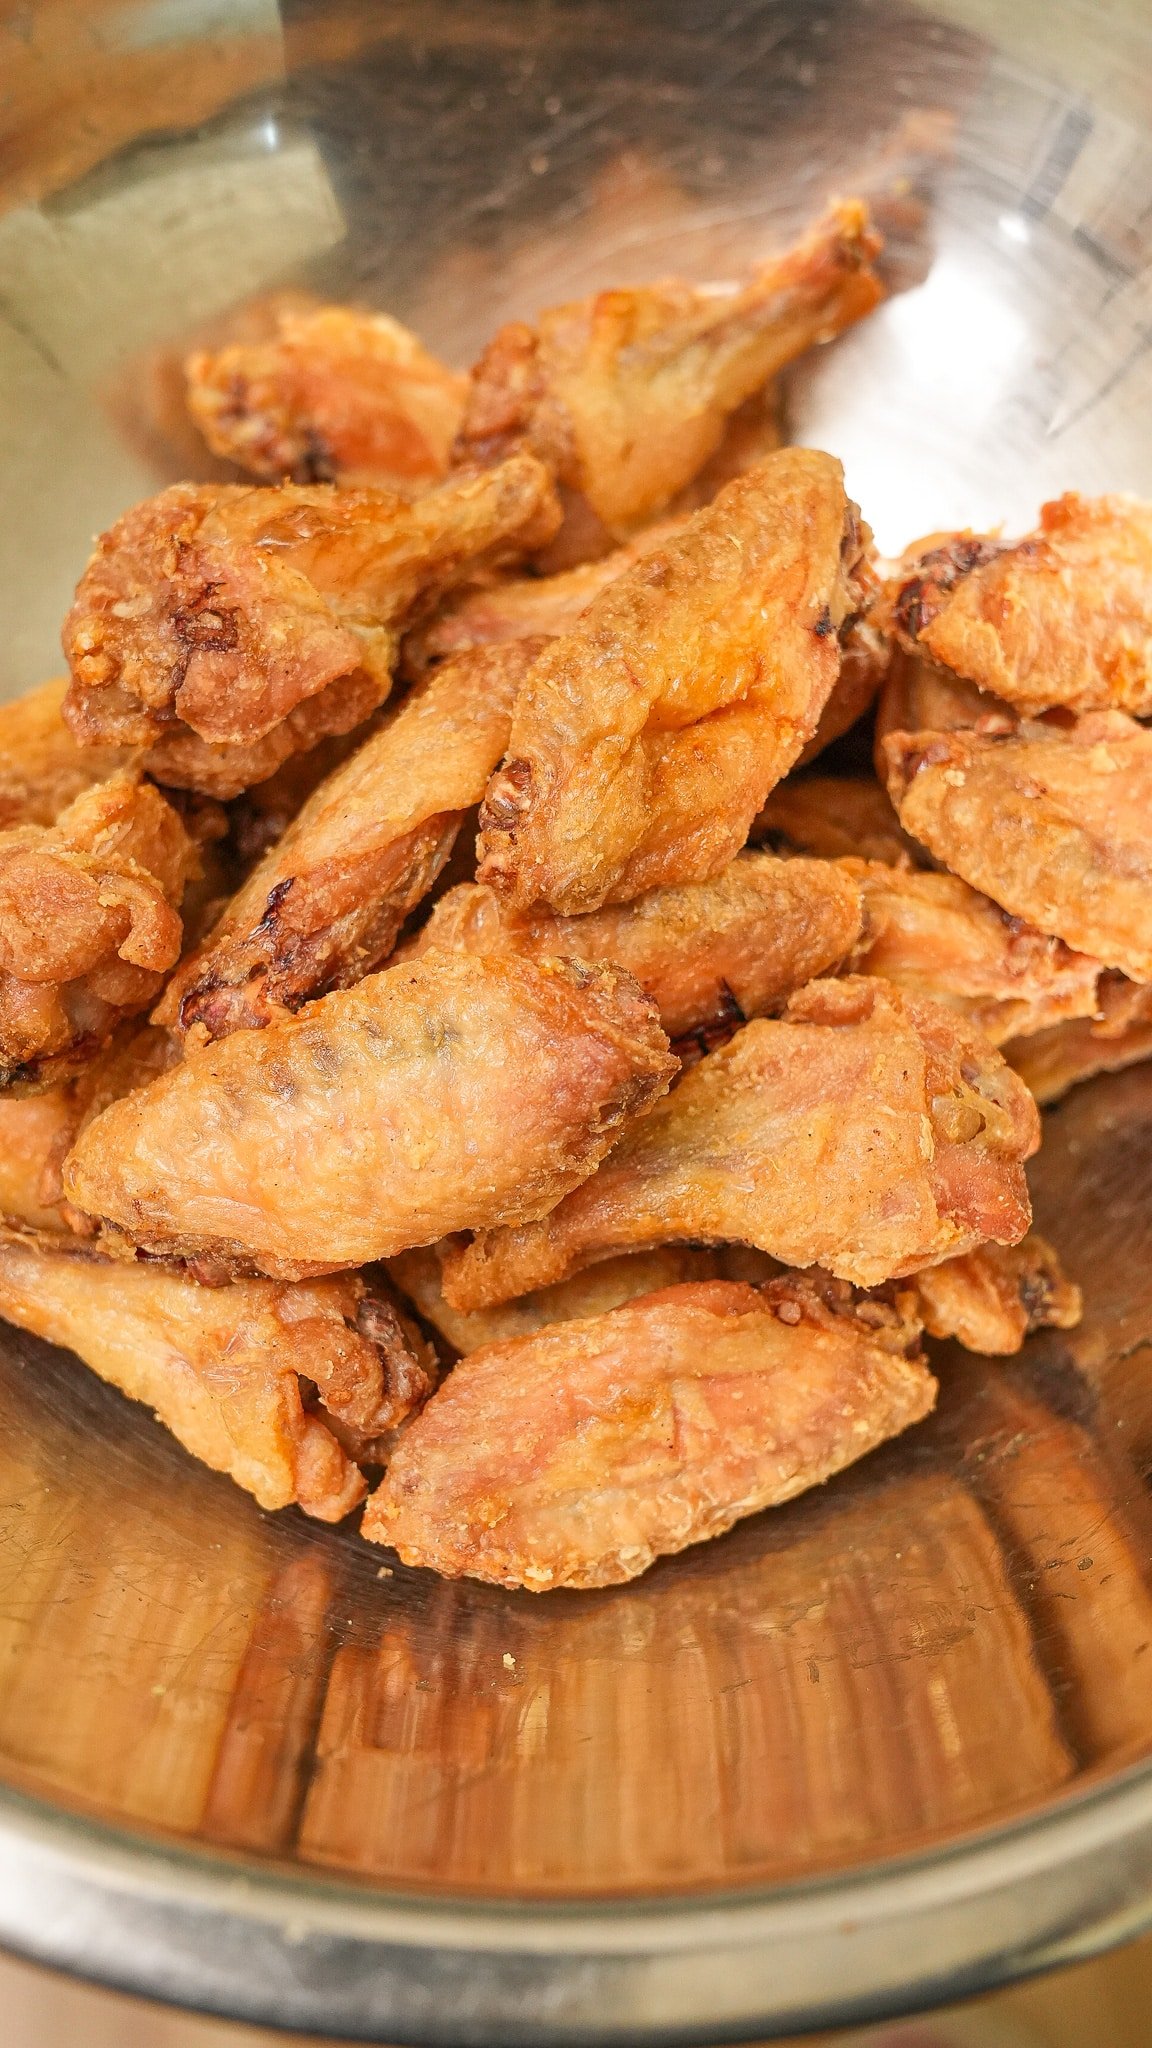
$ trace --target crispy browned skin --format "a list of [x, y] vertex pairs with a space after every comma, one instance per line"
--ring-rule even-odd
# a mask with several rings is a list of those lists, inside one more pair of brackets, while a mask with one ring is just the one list
[[390, 1279], [458, 1353], [466, 1354], [483, 1346], [525, 1336], [553, 1324], [599, 1316], [639, 1296], [682, 1283], [726, 1277], [719, 1270], [719, 1251], [688, 1246], [671, 1246], [609, 1258], [563, 1282], [488, 1309], [467, 1312], [453, 1308], [442, 1294], [440, 1250], [432, 1246], [407, 1251], [387, 1262]]
[[1014, 544], [961, 533], [904, 568], [893, 606], [896, 628], [907, 646], [1031, 715], [1058, 705], [1081, 712], [1112, 707], [1138, 715], [1152, 710], [1152, 506], [1124, 496], [1086, 499], [1073, 492], [1043, 506], [1039, 530]]
[[[260, 1279], [210, 1289], [158, 1266], [112, 1262], [87, 1253], [0, 1242], [0, 1316], [39, 1336], [72, 1349], [103, 1378], [149, 1406], [187, 1449], [212, 1468], [227, 1473], [268, 1509], [295, 1503], [324, 1522], [339, 1520], [365, 1495], [365, 1483], [345, 1444], [365, 1454], [420, 1405], [435, 1383], [430, 1351], [398, 1314], [385, 1289], [352, 1275], [294, 1286]], [[308, 1382], [317, 1390], [317, 1405], [305, 1405]]]
[[914, 1277], [918, 1313], [930, 1335], [942, 1338], [954, 1337], [968, 1350], [987, 1355], [1005, 1355], [1017, 1352], [1030, 1332], [1042, 1327], [1073, 1328], [1081, 1320], [1082, 1292], [1064, 1273], [1056, 1250], [1038, 1233], [1029, 1233], [1018, 1245], [1008, 1247], [987, 1244], [966, 1255], [943, 1262]]
[[1098, 1073], [1118, 1071], [1152, 1056], [1152, 987], [1136, 985], [1119, 974], [1104, 974], [1098, 988], [1099, 1015], [1094, 1019], [1063, 1023], [1005, 1044], [1004, 1053], [1042, 1107], [1058, 1100], [1074, 1086]]
[[854, 726], [875, 700], [885, 677], [889, 659], [889, 644], [879, 632], [864, 618], [848, 625], [840, 636], [841, 657], [839, 674], [822, 712], [815, 732], [798, 756], [797, 767], [804, 767]]
[[[443, 590], [483, 563], [513, 557], [554, 527], [557, 511], [548, 473], [530, 457], [517, 457], [489, 472], [458, 477], [414, 502], [390, 492], [286, 485], [274, 489], [179, 484], [128, 512], [97, 544], [63, 631], [73, 679], [64, 712], [81, 743], [134, 743], [160, 750], [149, 762], [159, 776], [219, 793], [236, 794], [254, 768], [269, 776], [289, 753], [359, 721], [388, 695], [400, 622], [417, 599]], [[320, 729], [273, 739], [302, 706], [323, 698]], [[239, 752], [202, 756], [193, 742]]]
[[807, 774], [786, 780], [773, 790], [753, 823], [750, 836], [755, 844], [765, 843], [783, 852], [809, 854], [829, 859], [855, 855], [895, 866], [911, 866], [923, 859], [922, 850], [902, 831], [896, 812], [883, 787], [869, 777], [837, 777]]
[[105, 782], [79, 795], [52, 827], [19, 826], [0, 833], [0, 1088], [48, 1086], [85, 1062], [107, 1040], [119, 1019], [148, 1007], [160, 990], [162, 976], [179, 957], [183, 925], [177, 910], [188, 877], [198, 871], [198, 851], [179, 816], [155, 788], [123, 770]]
[[866, 1287], [971, 1249], [988, 1238], [1011, 1244], [1025, 1234], [1031, 1216], [1022, 1162], [1040, 1142], [1034, 1102], [997, 1052], [964, 1020], [928, 999], [909, 996], [885, 982], [857, 977], [838, 982], [814, 982], [792, 999], [781, 1021], [756, 1020], [686, 1074], [671, 1096], [623, 1138], [595, 1176], [538, 1221], [481, 1235], [466, 1249], [444, 1251], [444, 1291], [452, 1306], [477, 1309], [552, 1283], [609, 1254], [675, 1241], [742, 1241], [792, 1266], [818, 1265]]
[[538, 643], [528, 642], [464, 654], [435, 673], [365, 745], [321, 784], [226, 909], [212, 933], [172, 978], [156, 1017], [167, 1026], [218, 1039], [234, 1029], [263, 1026], [314, 997], [359, 980], [388, 956], [404, 918], [427, 892], [449, 856], [466, 812], [478, 802], [507, 742], [515, 695]]
[[604, 1315], [477, 1351], [460, 1363], [406, 1434], [364, 1516], [362, 1534], [394, 1547], [405, 1562], [536, 1591], [617, 1584], [639, 1575], [658, 1557], [720, 1534], [739, 1518], [790, 1498], [824, 1480], [931, 1411], [937, 1386], [918, 1352], [916, 1328], [874, 1303], [868, 1319], [795, 1275], [762, 1290], [723, 1281], [669, 1288]]
[[264, 479], [412, 488], [437, 482], [445, 473], [467, 393], [467, 381], [427, 352], [414, 334], [387, 316], [331, 304], [314, 309], [280, 308], [274, 335], [264, 341], [193, 353], [186, 361], [188, 407], [211, 450]]
[[882, 745], [890, 733], [976, 729], [987, 731], [1013, 730], [1018, 722], [1017, 715], [1003, 700], [989, 694], [898, 645], [893, 649], [878, 700], [874, 732], [874, 760], [878, 777], [884, 781], [887, 769]]
[[0, 708], [0, 831], [16, 825], [50, 826], [75, 798], [92, 785], [105, 780], [130, 762], [130, 751], [122, 748], [80, 748], [62, 719], [62, 707], [69, 680], [63, 677], [44, 684]]
[[720, 871], [743, 845], [756, 812], [814, 731], [840, 670], [839, 630], [859, 603], [863, 585], [853, 578], [864, 547], [838, 462], [814, 451], [785, 449], [727, 488], [674, 538], [615, 580], [589, 607], [574, 631], [549, 643], [527, 676], [514, 715], [508, 759], [491, 784], [482, 812], [479, 875], [520, 911], [542, 902], [566, 914], [583, 913], [669, 883], [703, 879]]
[[846, 958], [861, 934], [861, 899], [855, 880], [827, 862], [779, 859], [768, 853], [741, 854], [714, 880], [656, 890], [629, 903], [570, 919], [545, 912], [520, 919], [504, 911], [496, 893], [480, 884], [461, 886], [442, 898], [413, 945], [416, 954], [430, 946], [481, 953], [509, 951], [614, 962], [632, 973], [654, 1000], [671, 1039], [739, 1022], [774, 1009], [794, 990]]
[[1065, 1018], [1091, 1017], [1096, 1011], [1100, 963], [1009, 913], [954, 875], [910, 870], [852, 859], [840, 864], [862, 891], [865, 911], [863, 936], [852, 963], [859, 972], [886, 977], [912, 993], [932, 996], [964, 1015], [996, 1045], [1022, 1033], [1038, 1031]]
[[1086, 713], [1066, 729], [1029, 722], [1013, 733], [891, 734], [885, 742], [890, 788], [903, 825], [941, 862], [1009, 911], [1140, 982], [1152, 981], [1152, 847], [1147, 824], [1152, 811], [1152, 735], [1121, 712]]
[[515, 447], [528, 447], [550, 465], [562, 485], [588, 508], [601, 529], [622, 538], [662, 510], [718, 450], [730, 414], [788, 363], [871, 310], [883, 293], [871, 265], [880, 245], [860, 201], [841, 204], [788, 254], [759, 268], [740, 285], [699, 287], [676, 283], [607, 292], [542, 313], [534, 328], [517, 322], [500, 330], [475, 368], [457, 451], [467, 459], [491, 460]]
[[652, 1005], [627, 974], [571, 962], [430, 954], [377, 974], [261, 1031], [235, 1032], [97, 1117], [83, 1133], [65, 1171], [65, 1190], [75, 1206], [117, 1226], [138, 1245], [176, 1255], [202, 1254], [285, 1277], [367, 1262], [456, 1231], [538, 1216], [594, 1168], [627, 1118], [644, 1110], [667, 1085], [675, 1067]]

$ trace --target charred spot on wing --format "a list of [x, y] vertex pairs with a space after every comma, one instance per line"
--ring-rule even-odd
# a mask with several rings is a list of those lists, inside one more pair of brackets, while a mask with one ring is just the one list
[[490, 782], [480, 813], [480, 829], [511, 832], [531, 802], [533, 776], [531, 763], [523, 757], [507, 761]]
[[253, 938], [269, 935], [274, 932], [280, 909], [296, 881], [296, 877], [292, 875], [277, 883], [269, 892], [261, 919], [253, 931]]
[[942, 608], [946, 600], [965, 577], [1012, 549], [1012, 544], [984, 537], [968, 535], [958, 537], [941, 548], [932, 550], [921, 558], [916, 572], [901, 588], [892, 611], [896, 626], [910, 641], [914, 641]]
[[813, 626], [813, 631], [816, 637], [822, 640], [832, 635], [835, 629], [830, 608], [825, 603]]
[[236, 649], [239, 639], [236, 610], [217, 608], [213, 603], [215, 586], [207, 586], [196, 605], [174, 611], [173, 624], [178, 638], [193, 651], [230, 652]]
[[727, 1043], [748, 1020], [730, 986], [723, 979], [718, 986], [716, 1011], [712, 1017], [671, 1042], [671, 1051], [685, 1069], [697, 1064], [710, 1053]]

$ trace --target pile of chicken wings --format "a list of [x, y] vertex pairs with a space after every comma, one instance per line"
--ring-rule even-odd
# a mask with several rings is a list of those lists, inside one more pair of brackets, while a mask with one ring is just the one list
[[72, 1350], [262, 1503], [337, 1521], [366, 1499], [361, 1532], [415, 1565], [534, 1590], [612, 1584], [832, 1475], [933, 1408], [924, 1332], [994, 1354], [1079, 1317], [1079, 1293], [1031, 1226], [1025, 1163], [1040, 1142], [1039, 1110], [1084, 1076], [1152, 1053], [1152, 661], [1152, 506], [1066, 495], [1025, 538], [936, 533], [883, 564], [833, 455], [786, 444], [776, 378], [881, 300], [880, 237], [854, 200], [736, 284], [611, 290], [503, 328], [465, 378], [388, 317], [293, 301], [187, 365], [187, 406], [229, 482], [180, 483], [128, 511], [96, 544], [62, 632], [69, 673], [0, 712], [0, 1315]]

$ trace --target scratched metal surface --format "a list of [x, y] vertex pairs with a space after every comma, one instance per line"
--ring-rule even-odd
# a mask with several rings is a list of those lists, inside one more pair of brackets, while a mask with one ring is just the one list
[[[1035, 1177], [1038, 1214], [1087, 1290], [1085, 1326], [1004, 1366], [942, 1352], [943, 1399], [933, 1420], [828, 1488], [614, 1593], [540, 1601], [386, 1567], [353, 1537], [262, 1514], [66, 1357], [9, 1333], [0, 1352], [0, 1939], [67, 1967], [227, 2013], [377, 2040], [731, 2038], [889, 2011], [1068, 1958], [1152, 1920], [1152, 1264], [1152, 1070], [1085, 1087], [1053, 1116]], [[169, 477], [206, 470], [172, 396], [179, 348], [253, 293], [291, 283], [388, 306], [462, 364], [499, 319], [598, 285], [665, 273], [722, 274], [784, 235], [836, 189], [871, 191], [888, 233], [893, 299], [791, 381], [792, 432], [845, 455], [850, 483], [886, 547], [943, 523], [1030, 522], [1039, 497], [1064, 486], [1149, 488], [1152, 38], [1141, 6], [774, 4], [729, 7], [449, 0], [436, 7], [60, 2], [0, 24], [9, 132], [0, 142], [1, 682], [13, 692], [54, 669], [57, 625], [92, 531]]]

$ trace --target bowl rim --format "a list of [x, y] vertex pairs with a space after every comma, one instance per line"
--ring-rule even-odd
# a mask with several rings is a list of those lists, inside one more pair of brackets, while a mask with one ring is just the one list
[[111, 1825], [6, 1787], [0, 1788], [0, 1944], [21, 1957], [112, 1988], [218, 2017], [335, 2038], [446, 2048], [494, 2041], [541, 2044], [722, 2042], [863, 2024], [941, 2005], [1099, 1954], [1152, 1928], [1152, 1758], [1058, 1797], [1042, 1810], [941, 1845], [835, 1873], [738, 1891], [583, 1902], [404, 1893], [315, 1871], [298, 1872], [229, 1850], [205, 1850]]

